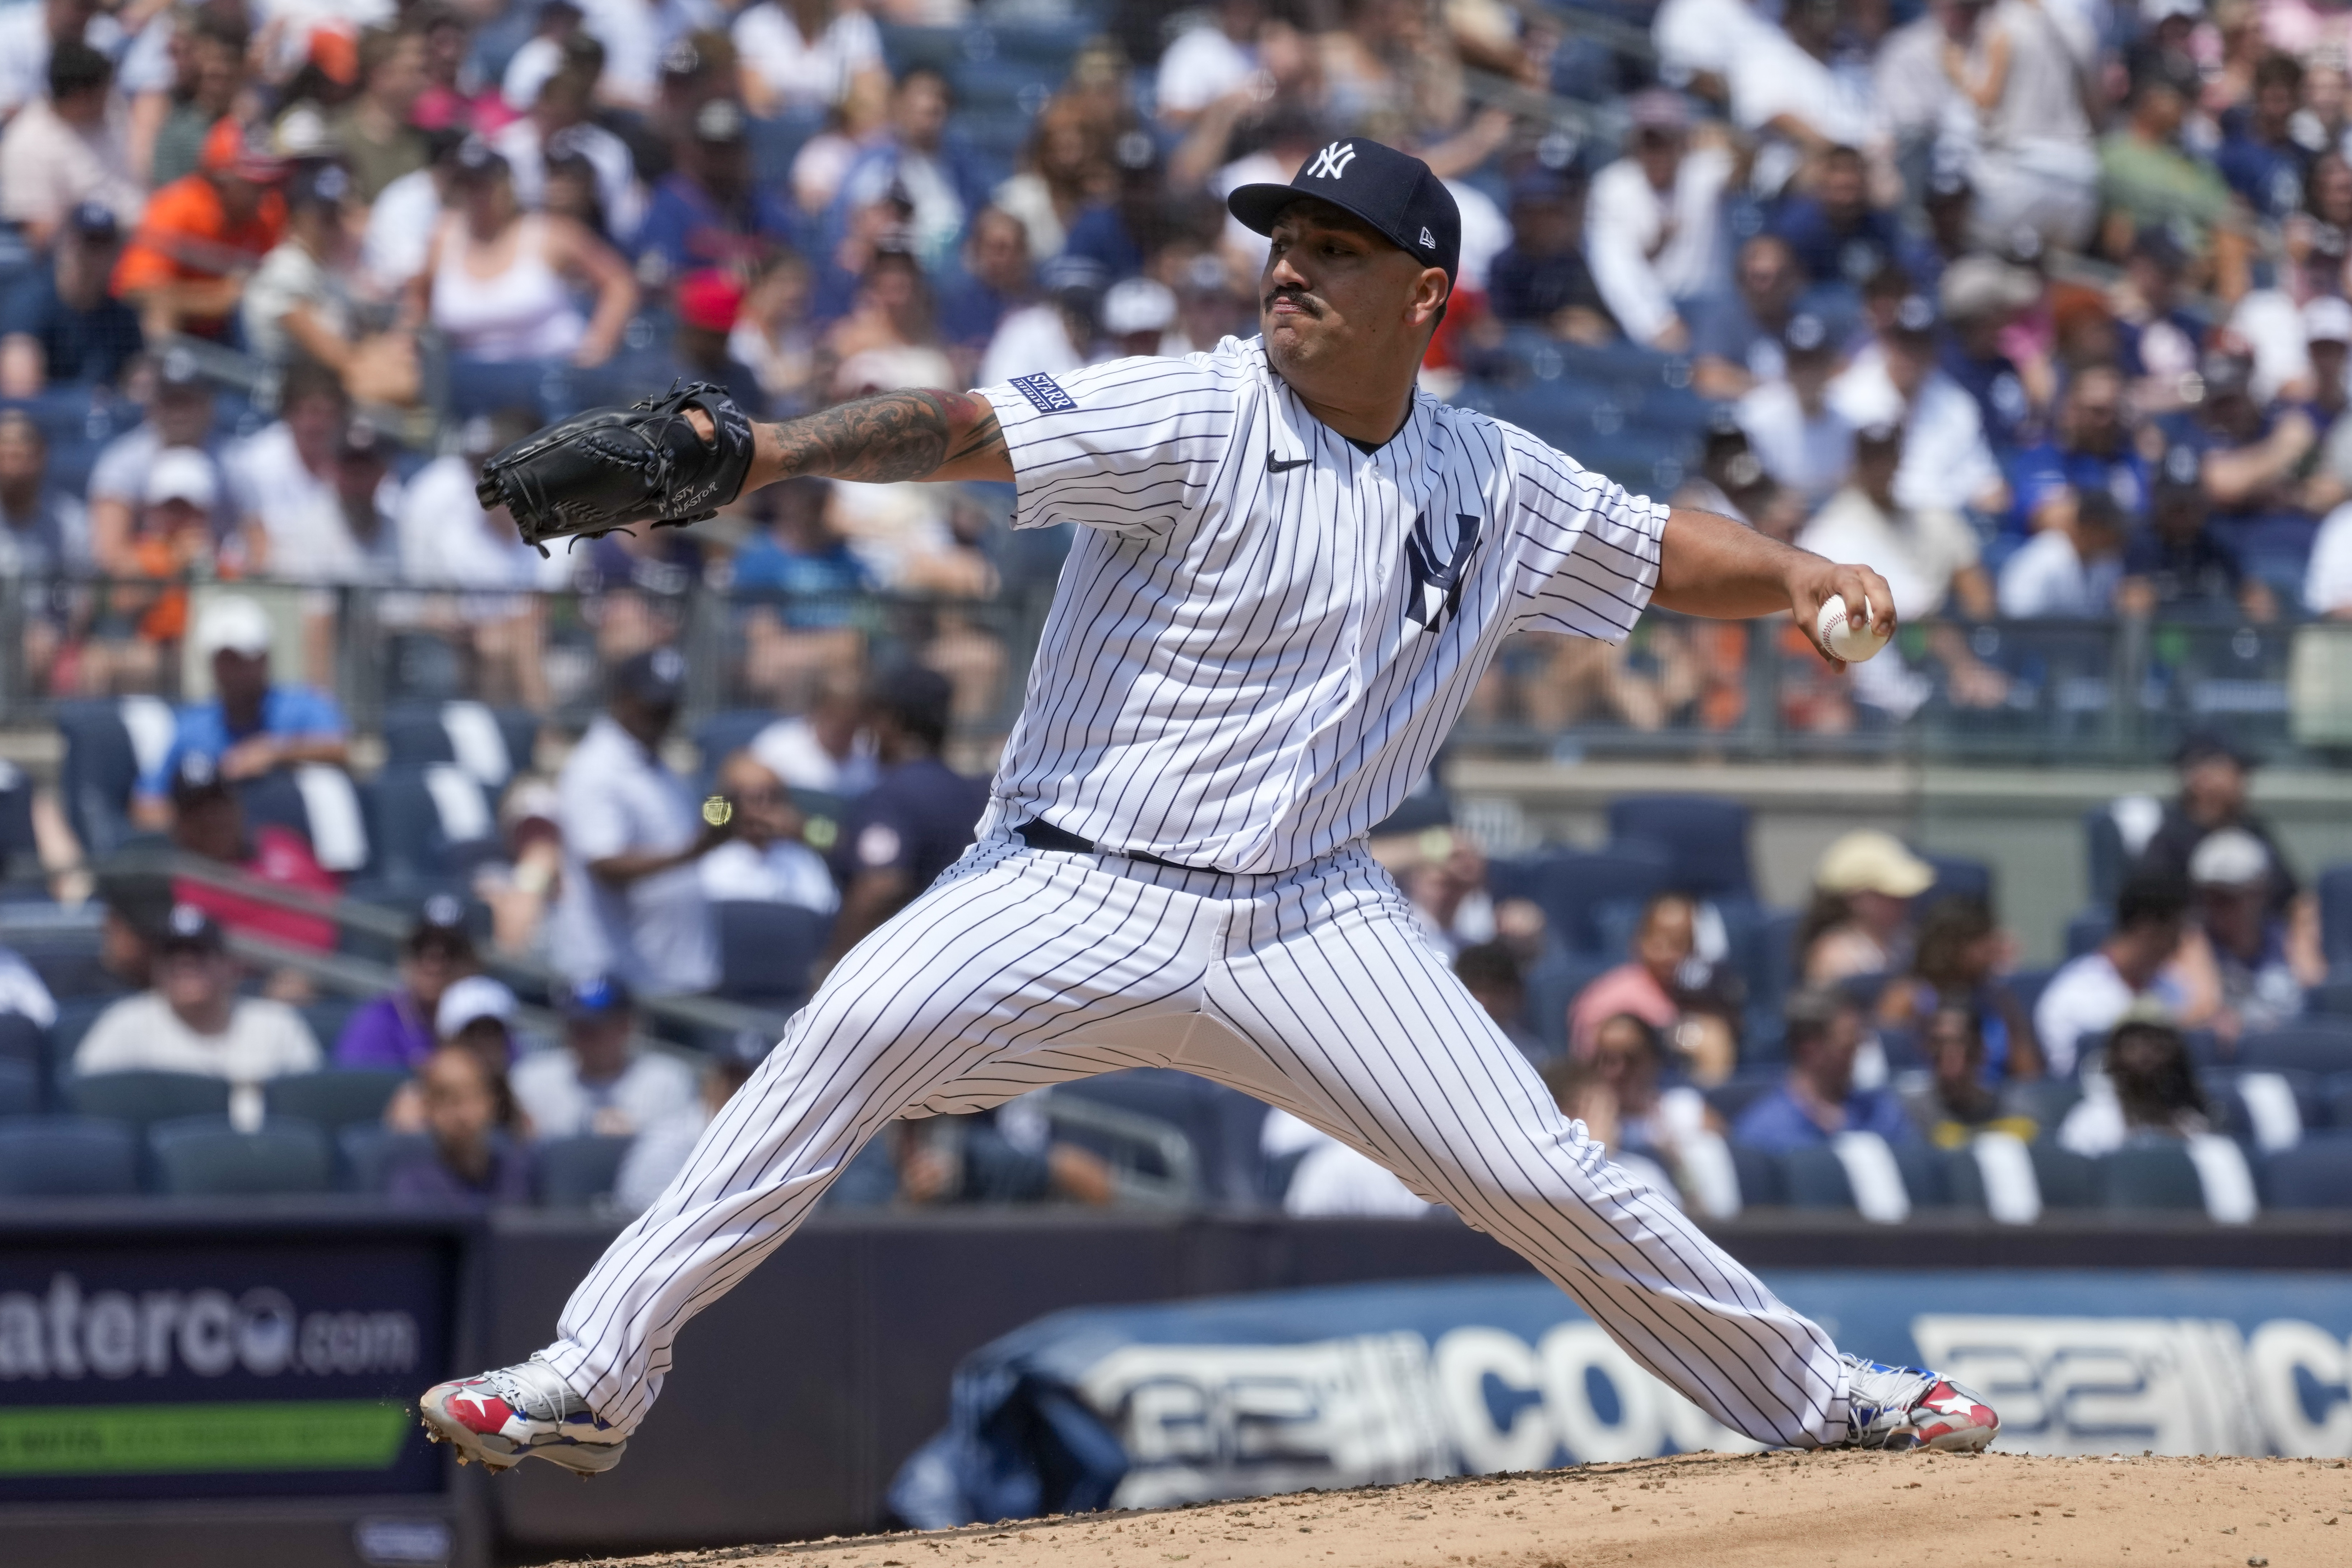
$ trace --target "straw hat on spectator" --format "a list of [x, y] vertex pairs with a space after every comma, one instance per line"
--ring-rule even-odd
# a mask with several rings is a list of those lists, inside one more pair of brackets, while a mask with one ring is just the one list
[[1936, 880], [1934, 868], [1906, 847], [1898, 839], [1882, 830], [1866, 828], [1853, 830], [1831, 844], [1816, 868], [1815, 885], [1821, 890], [1832, 893], [1874, 892], [1889, 898], [1908, 899], [1926, 891]]

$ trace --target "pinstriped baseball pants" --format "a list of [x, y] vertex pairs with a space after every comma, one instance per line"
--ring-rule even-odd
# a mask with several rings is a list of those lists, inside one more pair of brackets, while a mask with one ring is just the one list
[[678, 1178], [612, 1245], [568, 1301], [546, 1358], [606, 1421], [633, 1430], [656, 1396], [679, 1330], [781, 1245], [863, 1144], [895, 1117], [983, 1110], [1037, 1087], [1136, 1066], [1176, 1067], [1281, 1106], [1388, 1167], [1413, 1190], [1528, 1258], [1644, 1366], [1728, 1427], [1770, 1445], [1814, 1446], [1845, 1436], [1845, 1384], [1832, 1343], [1663, 1199], [1624, 1173], [1559, 1111], [1538, 1077], [1421, 935], [1405, 899], [1359, 843], [1279, 876], [1234, 876], [1155, 867], [1119, 857], [1035, 851], [1001, 830], [988, 835], [922, 897], [853, 950], [787, 1028], [779, 1046], [710, 1124]]

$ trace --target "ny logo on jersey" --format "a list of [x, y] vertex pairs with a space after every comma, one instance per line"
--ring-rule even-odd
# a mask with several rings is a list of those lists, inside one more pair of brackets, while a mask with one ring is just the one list
[[1425, 511], [1417, 518], [1406, 544], [1406, 561], [1410, 574], [1405, 610], [1407, 621], [1430, 632], [1438, 631], [1447, 616], [1458, 614], [1467, 561], [1478, 542], [1482, 520], [1469, 514], [1456, 514], [1457, 532], [1448, 555], [1442, 556], [1434, 534], [1431, 515]]
[[1357, 156], [1351, 142], [1343, 143], [1335, 142], [1322, 149], [1309, 171], [1309, 178], [1342, 179], [1346, 165]]

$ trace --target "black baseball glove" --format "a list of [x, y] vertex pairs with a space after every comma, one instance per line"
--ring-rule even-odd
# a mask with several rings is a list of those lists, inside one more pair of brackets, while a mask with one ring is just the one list
[[[545, 550], [547, 541], [572, 535], [593, 537], [640, 522], [668, 526], [703, 521], [737, 498], [748, 475], [755, 447], [751, 424], [720, 387], [696, 382], [625, 408], [595, 408], [553, 425], [503, 448], [485, 465], [477, 493], [485, 509], [508, 508], [524, 541]], [[714, 437], [705, 441], [685, 416], [689, 408], [699, 408], [712, 419]]]

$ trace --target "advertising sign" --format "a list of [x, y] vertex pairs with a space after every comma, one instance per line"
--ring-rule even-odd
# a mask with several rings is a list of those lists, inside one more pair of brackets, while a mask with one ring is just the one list
[[290, 1241], [0, 1246], [0, 1500], [431, 1493], [441, 1490], [443, 1468], [404, 1404], [449, 1363], [456, 1292], [456, 1249], [438, 1237], [392, 1234]]

